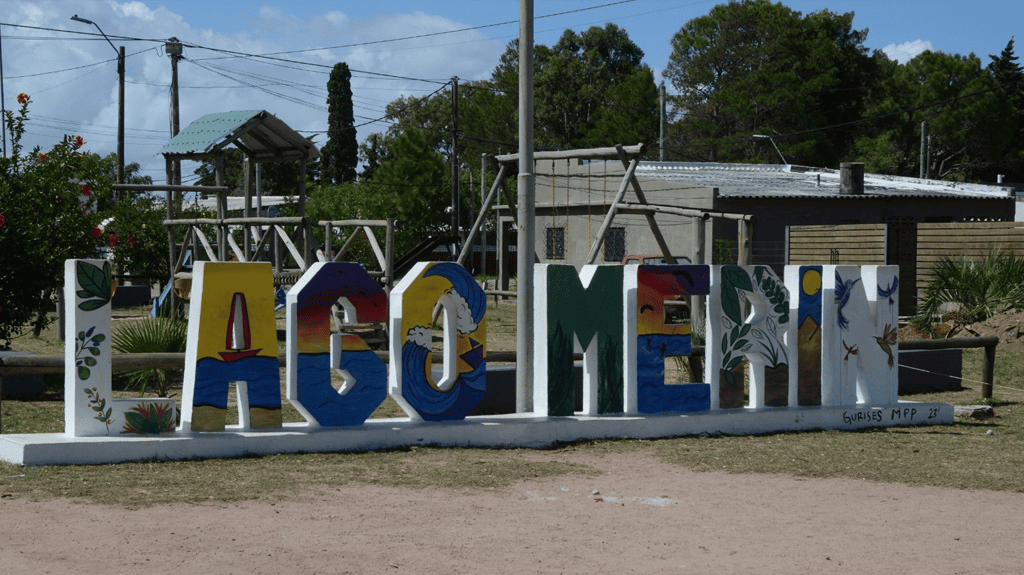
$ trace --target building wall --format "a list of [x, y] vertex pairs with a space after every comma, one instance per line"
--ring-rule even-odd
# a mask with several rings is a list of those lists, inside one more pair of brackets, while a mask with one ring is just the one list
[[[537, 161], [536, 186], [536, 247], [542, 263], [569, 263], [579, 269], [584, 265], [591, 246], [623, 181], [625, 169], [619, 161], [580, 163], [561, 161]], [[641, 187], [647, 203], [680, 207], [712, 209], [714, 188], [700, 187], [660, 180], [642, 180]], [[621, 255], [640, 254], [660, 254], [661, 250], [644, 214], [617, 214], [611, 224], [611, 228], [621, 228], [625, 236], [625, 245]], [[659, 213], [654, 218], [673, 255], [684, 256], [694, 261], [694, 233], [693, 218]], [[547, 231], [550, 227], [564, 229], [565, 245], [564, 256], [560, 258], [547, 258]], [[629, 203], [640, 203], [633, 187], [628, 186], [623, 201]], [[607, 260], [603, 245], [594, 263], [619, 263], [621, 259]], [[710, 247], [712, 225], [706, 225], [705, 242]]]

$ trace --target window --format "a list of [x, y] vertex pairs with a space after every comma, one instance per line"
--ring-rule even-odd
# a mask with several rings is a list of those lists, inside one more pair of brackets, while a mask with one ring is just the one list
[[545, 258], [549, 260], [565, 260], [565, 229], [561, 227], [550, 227], [546, 228], [545, 239]]
[[604, 241], [604, 261], [615, 262], [620, 262], [626, 257], [626, 229], [623, 227], [613, 227], [608, 229]]

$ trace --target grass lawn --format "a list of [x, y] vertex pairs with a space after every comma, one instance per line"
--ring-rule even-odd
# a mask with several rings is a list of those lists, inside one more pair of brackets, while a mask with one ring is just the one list
[[[583, 442], [552, 449], [593, 451], [648, 450], [665, 462], [697, 470], [714, 470], [732, 473], [775, 473], [809, 477], [843, 477], [953, 488], [1024, 492], [1024, 357], [1024, 353], [997, 352], [994, 399], [986, 402], [995, 408], [996, 418], [980, 421], [958, 418], [952, 426], [874, 429], [857, 432], [826, 431], [731, 437], [692, 437], [645, 441], [632, 440]], [[125, 494], [145, 493], [145, 500], [162, 502], [254, 499], [321, 484], [357, 481], [391, 486], [471, 488], [502, 487], [521, 477], [593, 472], [584, 466], [538, 461], [522, 456], [523, 450], [414, 448], [364, 453], [303, 454], [193, 461], [151, 462], [96, 466], [20, 467], [0, 462], [0, 495], [45, 499], [64, 496], [125, 505]], [[2, 412], [3, 433], [60, 432], [63, 428], [63, 407], [58, 380], [46, 401], [3, 401]], [[982, 403], [980, 384], [966, 381], [961, 391], [907, 396], [901, 399], [962, 405]], [[980, 380], [983, 350], [964, 350], [964, 377]], [[395, 417], [403, 415], [390, 397], [373, 417]], [[51, 343], [40, 341], [37, 353], [56, 354]], [[302, 421], [295, 410], [287, 406], [285, 420]], [[489, 320], [489, 328], [506, 329], [507, 320]], [[244, 478], [246, 489], [239, 489], [239, 478]]]

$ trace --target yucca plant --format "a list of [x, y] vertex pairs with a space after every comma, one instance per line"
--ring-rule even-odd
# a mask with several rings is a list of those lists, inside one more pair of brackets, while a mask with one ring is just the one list
[[921, 301], [920, 314], [914, 322], [929, 328], [933, 317], [947, 311], [954, 322], [949, 334], [955, 333], [962, 326], [981, 321], [999, 313], [1024, 306], [1024, 259], [1018, 259], [1011, 253], [994, 250], [986, 257], [976, 261], [970, 261], [965, 258], [943, 258], [933, 269], [933, 280], [925, 290]]
[[[112, 349], [119, 353], [184, 353], [186, 349], [187, 331], [187, 322], [172, 318], [148, 318], [137, 320], [132, 320], [120, 323], [113, 332], [111, 343]], [[128, 371], [122, 374], [127, 382], [126, 389], [138, 389], [140, 398], [151, 386], [158, 397], [169, 397], [170, 380], [169, 376], [170, 370], [153, 368]]]

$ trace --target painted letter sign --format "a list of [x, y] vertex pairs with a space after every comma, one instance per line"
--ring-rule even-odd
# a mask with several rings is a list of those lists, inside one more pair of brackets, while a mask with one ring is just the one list
[[[898, 269], [894, 266], [787, 266], [782, 280], [768, 266], [642, 265], [585, 266], [579, 275], [572, 266], [539, 264], [535, 276], [533, 404], [532, 424], [566, 418], [654, 417], [658, 414], [718, 414], [719, 422], [747, 413], [767, 416], [763, 431], [788, 428], [800, 410], [842, 410], [833, 427], [945, 422], [945, 408], [903, 407], [898, 398]], [[484, 292], [465, 269], [451, 262], [420, 262], [387, 295], [358, 263], [315, 263], [286, 294], [285, 396], [307, 422], [286, 425], [289, 432], [338, 428], [342, 433], [368, 426], [368, 418], [389, 394], [414, 422], [461, 422], [487, 394], [486, 327], [487, 306]], [[68, 260], [65, 269], [67, 339], [65, 358], [65, 436], [70, 437], [135, 437], [240, 431], [272, 432], [282, 429], [282, 394], [271, 266], [265, 263], [197, 263], [194, 271], [179, 427], [173, 399], [113, 399], [111, 384], [111, 268], [105, 260]], [[695, 382], [666, 381], [665, 359], [692, 354], [694, 334], [704, 333], [704, 371]], [[345, 332], [344, 323], [387, 323], [391, 361], [386, 364], [360, 337]], [[582, 413], [574, 411], [573, 354], [583, 353]], [[692, 323], [687, 306], [693, 297], [706, 297], [707, 316], [701, 325]], [[238, 426], [225, 426], [230, 386], [237, 391]], [[432, 366], [436, 352], [443, 358], [439, 376]], [[435, 343], [435, 319], [440, 320], [444, 335]], [[339, 373], [341, 385], [332, 385], [331, 371]], [[780, 410], [793, 412], [783, 418], [771, 419]]]

